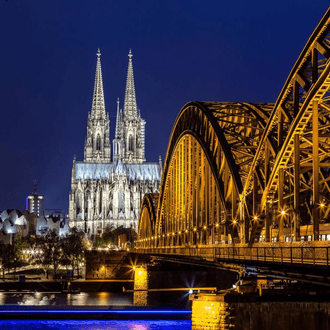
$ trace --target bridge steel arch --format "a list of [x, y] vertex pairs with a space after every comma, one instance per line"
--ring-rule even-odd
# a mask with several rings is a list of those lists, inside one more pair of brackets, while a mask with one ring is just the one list
[[[250, 245], [259, 240], [262, 229], [266, 226], [266, 240], [270, 240], [269, 233], [270, 223], [276, 223], [279, 232], [277, 236], [279, 241], [284, 241], [284, 226], [294, 227], [290, 234], [292, 240], [300, 240], [300, 225], [313, 223], [313, 240], [319, 240], [319, 220], [327, 221], [329, 216], [329, 208], [324, 207], [329, 204], [329, 157], [330, 153], [329, 142], [330, 109], [329, 100], [330, 72], [330, 8], [326, 13], [312, 34], [292, 69], [276, 102], [262, 137], [245, 183], [243, 194], [243, 198], [254, 191], [258, 206], [250, 238]], [[262, 173], [258, 180], [253, 180], [258, 172]], [[269, 149], [270, 142], [274, 145], [271, 153]]]
[[159, 193], [148, 193], [144, 195], [141, 204], [139, 216], [138, 229], [137, 233], [139, 240], [144, 241], [143, 246], [154, 246], [152, 245], [155, 235], [156, 213], [159, 197]]
[[181, 110], [173, 126], [166, 155], [157, 209], [151, 234], [146, 231], [138, 237], [137, 246], [146, 246], [146, 236], [142, 239], [143, 235], [152, 235], [153, 246], [170, 246], [198, 244], [245, 243], [251, 246], [254, 242], [276, 240], [300, 240], [300, 226], [305, 224], [313, 226], [313, 240], [319, 240], [319, 221], [329, 222], [330, 204], [330, 64], [330, 11], [328, 10], [311, 36], [292, 69], [275, 104], [263, 103], [188, 102]]

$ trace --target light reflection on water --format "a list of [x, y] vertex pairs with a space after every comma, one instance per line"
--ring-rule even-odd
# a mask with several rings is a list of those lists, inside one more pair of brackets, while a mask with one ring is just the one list
[[[191, 330], [191, 321], [183, 320], [135, 320], [105, 320], [32, 320], [8, 320], [0, 321], [0, 330], [49, 330], [61, 330], [65, 329], [72, 330], [173, 330]], [[16, 293], [0, 292], [0, 305], [15, 305], [38, 306], [133, 306], [133, 293], [89, 292], [91, 293], [84, 292], [77, 294], [47, 293], [42, 293], [38, 292], [32, 293]]]
[[53, 320], [49, 321], [45, 320], [37, 320], [33, 321], [27, 320], [17, 320], [13, 321], [0, 321], [0, 330], [13, 330], [17, 329], [24, 330], [41, 330], [45, 329], [60, 330], [66, 329], [71, 330], [171, 330], [191, 330], [191, 321], [183, 320], [178, 321], [170, 320], [172, 321], [160, 320], [159, 321], [151, 320], [146, 321], [144, 320], [133, 321], [113, 320], [106, 321], [100, 320], [83, 320], [75, 321], [69, 320], [65, 321], [61, 320]]
[[83, 292], [79, 294], [50, 293], [42, 293], [38, 292], [32, 293], [14, 293], [2, 292], [0, 295], [0, 305], [16, 305], [39, 306], [132, 306], [133, 302], [133, 298], [132, 293], [122, 293], [100, 292]]

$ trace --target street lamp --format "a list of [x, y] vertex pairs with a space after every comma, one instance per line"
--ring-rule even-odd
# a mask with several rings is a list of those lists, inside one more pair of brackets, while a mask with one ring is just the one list
[[16, 258], [14, 258], [14, 282], [16, 279]]

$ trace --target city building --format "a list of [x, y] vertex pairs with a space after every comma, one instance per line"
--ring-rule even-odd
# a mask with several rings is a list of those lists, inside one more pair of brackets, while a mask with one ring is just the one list
[[26, 200], [26, 209], [27, 209], [29, 213], [34, 213], [38, 216], [37, 217], [45, 215], [44, 214], [43, 203], [44, 197], [43, 195], [39, 195], [37, 192], [37, 180], [35, 180], [34, 183], [34, 192], [27, 197]]
[[162, 168], [161, 159], [154, 163], [147, 163], [145, 157], [145, 121], [141, 118], [140, 111], [137, 105], [135, 91], [132, 58], [132, 51], [128, 53], [129, 58], [124, 105], [122, 110], [117, 99], [117, 110], [115, 136], [113, 143], [113, 159], [111, 163], [110, 124], [109, 115], [105, 109], [102, 74], [101, 67], [100, 53], [98, 49], [95, 81], [91, 113], [88, 114], [87, 129], [84, 152], [84, 161], [73, 160], [71, 183], [71, 190], [69, 198], [69, 217], [70, 225], [74, 226], [90, 235], [101, 233], [107, 228], [116, 228], [120, 226], [127, 228], [137, 227], [140, 203], [145, 193], [159, 192]]

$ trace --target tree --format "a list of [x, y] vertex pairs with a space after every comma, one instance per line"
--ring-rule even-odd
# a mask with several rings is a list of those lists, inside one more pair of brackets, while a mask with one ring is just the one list
[[83, 257], [84, 249], [84, 233], [78, 231], [77, 228], [73, 227], [72, 229], [71, 227], [70, 233], [65, 236], [62, 240], [61, 247], [62, 247], [63, 255], [64, 259], [69, 260], [72, 267], [73, 272], [72, 275], [73, 276], [75, 268], [77, 268], [77, 274], [79, 277], [79, 264], [81, 261]]
[[53, 266], [55, 279], [56, 278], [57, 270], [60, 264], [61, 255], [60, 242], [60, 238], [55, 230], [48, 230], [46, 234], [37, 238], [37, 246], [38, 248], [36, 254], [36, 259], [40, 262], [44, 269], [44, 270], [48, 279], [48, 271], [51, 265]]
[[13, 245], [7, 244], [3, 244], [1, 247], [1, 253], [2, 265], [3, 267], [8, 269], [8, 274], [10, 271], [10, 269], [14, 267], [16, 259], [16, 255], [15, 250]]

